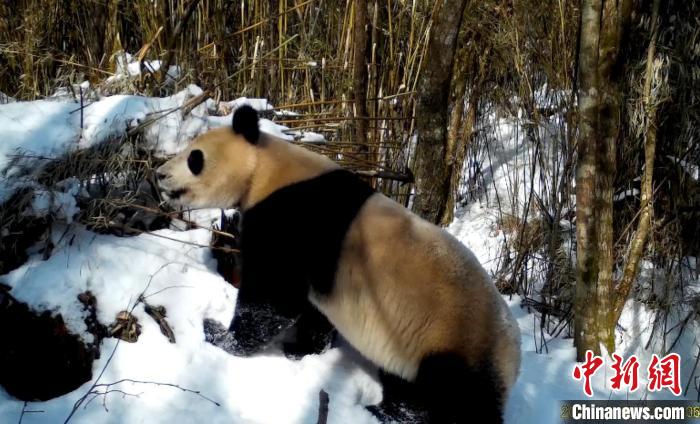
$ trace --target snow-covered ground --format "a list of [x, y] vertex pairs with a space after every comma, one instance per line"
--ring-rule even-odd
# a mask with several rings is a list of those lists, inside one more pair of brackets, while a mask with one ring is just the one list
[[[293, 362], [277, 351], [249, 358], [236, 358], [204, 341], [202, 321], [210, 317], [227, 325], [232, 317], [237, 291], [219, 276], [208, 246], [211, 233], [205, 229], [182, 231], [167, 229], [128, 238], [95, 234], [78, 225], [57, 225], [53, 228], [54, 251], [45, 262], [39, 253], [32, 254], [28, 262], [0, 279], [12, 288], [11, 295], [37, 309], [60, 312], [71, 330], [89, 339], [77, 295], [89, 289], [98, 298], [98, 318], [104, 325], [112, 322], [119, 311], [130, 309], [142, 294], [151, 305], [164, 305], [177, 342], [172, 345], [140, 303], [133, 311], [143, 329], [137, 343], [104, 339], [100, 359], [93, 364], [94, 379], [73, 392], [47, 402], [29, 404], [26, 409], [42, 411], [23, 415], [23, 423], [61, 423], [69, 416], [76, 402], [90, 391], [113, 391], [82, 404], [70, 420], [75, 423], [109, 422], [114, 423], [316, 423], [318, 415], [320, 389], [330, 394], [328, 423], [376, 423], [364, 407], [381, 401], [381, 388], [371, 370], [358, 364], [355, 353], [336, 347], [321, 355], [312, 355]], [[10, 164], [17, 149], [39, 155], [57, 155], [66, 150], [86, 147], [122, 133], [155, 114], [166, 113], [201, 93], [197, 86], [192, 86], [170, 98], [156, 99], [133, 96], [115, 96], [99, 99], [83, 110], [82, 119], [74, 101], [14, 102], [0, 107], [0, 170]], [[576, 361], [572, 339], [546, 337], [546, 352], [538, 352], [542, 340], [536, 313], [521, 307], [520, 297], [505, 297], [522, 331], [522, 370], [505, 409], [507, 424], [543, 424], [559, 422], [559, 399], [583, 399], [582, 384], [570, 377]], [[474, 251], [483, 264], [493, 272], [503, 236], [497, 231], [496, 205], [477, 201], [459, 210], [448, 230]], [[185, 116], [176, 111], [146, 130], [153, 149], [165, 154], [179, 150], [191, 137], [210, 128], [230, 123], [230, 116], [211, 116], [218, 106], [207, 101]], [[618, 350], [625, 358], [636, 352], [644, 370], [651, 354], [642, 348], [650, 334], [653, 314], [631, 301], [618, 328]], [[492, 152], [494, 189], [512, 190], [505, 177], [509, 169], [529, 166], [519, 151], [512, 122], [503, 121], [497, 129], [506, 142], [504, 152]], [[594, 399], [674, 398], [668, 391], [649, 393], [643, 387], [635, 393], [610, 391], [610, 370], [606, 365], [593, 380]], [[697, 328], [694, 320], [675, 346], [684, 359], [681, 384], [686, 385], [698, 347]], [[0, 422], [17, 422], [25, 405], [0, 389]], [[219, 218], [219, 211], [201, 211], [193, 218], [207, 228]], [[286, 137], [284, 129], [266, 120], [262, 130]], [[0, 195], [12, 189], [7, 182], [0, 181]], [[256, 108], [268, 109], [266, 101], [255, 103]], [[128, 380], [109, 387], [103, 385]]]

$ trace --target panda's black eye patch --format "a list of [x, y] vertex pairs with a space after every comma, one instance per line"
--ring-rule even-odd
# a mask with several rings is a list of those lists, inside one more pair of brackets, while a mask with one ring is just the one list
[[204, 162], [204, 158], [202, 150], [194, 150], [190, 152], [187, 161], [187, 163], [190, 170], [194, 175], [199, 175], [203, 168]]

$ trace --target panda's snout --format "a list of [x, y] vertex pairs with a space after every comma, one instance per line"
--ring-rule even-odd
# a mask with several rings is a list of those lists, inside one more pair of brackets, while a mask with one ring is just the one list
[[170, 184], [166, 181], [169, 179], [170, 175], [165, 171], [163, 165], [155, 170], [154, 174], [156, 178], [156, 182], [158, 186], [163, 193], [167, 193], [171, 191]]
[[165, 165], [162, 165], [155, 170], [155, 175], [158, 181], [161, 182], [161, 181], [166, 179], [169, 175], [168, 174], [165, 170]]

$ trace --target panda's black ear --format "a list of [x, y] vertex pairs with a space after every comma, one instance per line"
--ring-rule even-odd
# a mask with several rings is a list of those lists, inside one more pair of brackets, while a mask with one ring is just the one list
[[257, 111], [252, 107], [248, 105], [242, 105], [236, 109], [233, 115], [232, 126], [235, 133], [243, 136], [248, 141], [253, 144], [257, 143], [260, 135]]

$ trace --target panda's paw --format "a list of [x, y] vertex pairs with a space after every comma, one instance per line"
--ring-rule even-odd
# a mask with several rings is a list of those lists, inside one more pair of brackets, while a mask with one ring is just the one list
[[321, 354], [328, 350], [331, 347], [334, 336], [334, 331], [330, 331], [332, 332], [313, 334], [314, 335], [304, 337], [304, 334], [297, 333], [297, 337], [296, 340], [284, 342], [282, 345], [284, 355], [289, 359], [298, 360], [302, 359], [305, 355]]
[[287, 342], [282, 344], [282, 349], [284, 354], [287, 359], [296, 360], [301, 360], [305, 356], [315, 354], [320, 354], [326, 351], [327, 347], [320, 348], [320, 349], [316, 346], [310, 346], [302, 343], [294, 342]]
[[309, 352], [303, 346], [299, 346], [297, 343], [293, 342], [282, 343], [282, 349], [283, 353], [287, 359], [294, 360], [301, 360], [305, 356], [309, 354]]
[[406, 404], [394, 402], [383, 402], [379, 404], [367, 406], [366, 409], [376, 417], [381, 423], [386, 424], [394, 423], [401, 424], [426, 424], [430, 422], [427, 412], [425, 411]]
[[244, 354], [243, 350], [231, 331], [220, 323], [211, 319], [204, 319], [203, 326], [205, 337], [205, 341], [224, 350], [228, 353], [233, 355], [240, 356]]

